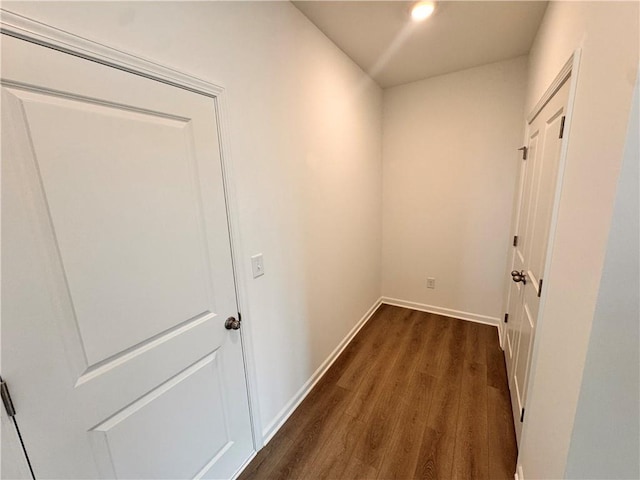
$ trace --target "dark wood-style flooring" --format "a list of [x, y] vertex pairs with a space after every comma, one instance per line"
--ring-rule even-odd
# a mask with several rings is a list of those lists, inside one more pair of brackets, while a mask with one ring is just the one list
[[240, 476], [240, 480], [259, 479], [451, 479], [514, 479], [517, 451], [504, 360], [495, 328], [432, 314], [386, 305], [382, 305], [270, 442], [257, 455]]

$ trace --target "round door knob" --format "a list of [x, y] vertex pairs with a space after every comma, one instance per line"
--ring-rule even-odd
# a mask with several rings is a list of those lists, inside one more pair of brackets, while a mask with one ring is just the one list
[[232, 316], [232, 317], [227, 318], [225, 322], [225, 328], [229, 330], [238, 330], [240, 327], [240, 320], [239, 320]]
[[526, 286], [526, 275], [524, 271], [524, 270], [519, 272], [515, 270], [511, 272], [513, 282], [522, 282], [524, 286], [525, 284]]

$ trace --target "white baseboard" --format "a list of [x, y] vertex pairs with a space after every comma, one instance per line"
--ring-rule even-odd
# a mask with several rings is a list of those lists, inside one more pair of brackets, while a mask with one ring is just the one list
[[236, 480], [241, 474], [244, 470], [251, 462], [256, 456], [258, 452], [254, 451], [249, 457], [241, 466], [231, 478], [231, 480]]
[[263, 429], [263, 435], [264, 445], [266, 445], [281, 427], [327, 371], [342, 352], [351, 341], [372, 316], [382, 303], [382, 298], [379, 298], [368, 310], [339, 344], [286, 405], [283, 408], [269, 425]]
[[498, 317], [494, 317], [477, 314], [424, 304], [398, 299], [386, 297], [382, 297], [382, 303], [395, 306], [403, 307], [415, 310], [442, 315], [458, 319], [494, 326], [498, 329], [498, 332], [500, 345], [502, 345], [502, 326], [501, 321]]
[[505, 347], [505, 346], [503, 334], [504, 324], [503, 322], [499, 322], [498, 327], [497, 325], [498, 330], [499, 342], [500, 347], [504, 353]]
[[518, 464], [517, 469], [514, 475], [514, 479], [517, 480], [524, 480], [524, 478], [523, 469], [521, 465], [519, 465]]

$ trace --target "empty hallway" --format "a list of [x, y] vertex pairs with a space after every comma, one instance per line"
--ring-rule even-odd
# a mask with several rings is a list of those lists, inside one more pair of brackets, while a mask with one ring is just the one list
[[131, 1], [6, 1], [0, 6], [1, 189], [0, 413], [1, 479], [403, 479], [640, 479], [640, 204], [640, 42], [640, 1], [297, 1]]

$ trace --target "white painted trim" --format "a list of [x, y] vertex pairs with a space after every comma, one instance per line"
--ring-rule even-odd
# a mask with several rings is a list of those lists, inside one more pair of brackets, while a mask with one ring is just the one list
[[574, 69], [574, 64], [576, 56], [579, 56], [579, 48], [567, 61], [555, 78], [529, 114], [527, 118], [527, 123], [531, 124], [544, 107], [561, 87], [564, 82], [571, 74]]
[[125, 52], [0, 8], [0, 33], [8, 35], [121, 70], [203, 95], [214, 98], [216, 110], [225, 195], [238, 306], [245, 324], [241, 334], [249, 401], [253, 440], [255, 451], [259, 450], [263, 445], [262, 429], [261, 425], [254, 354], [250, 323], [250, 316], [246, 294], [246, 279], [243, 271], [239, 266], [239, 259], [244, 258], [238, 220], [238, 212], [233, 174], [233, 165], [230, 147], [226, 93], [224, 87], [144, 58]]
[[244, 470], [251, 462], [256, 456], [258, 452], [254, 451], [251, 455], [240, 467], [231, 477], [231, 480], [236, 480], [241, 474]]
[[223, 87], [145, 58], [125, 52], [23, 16], [0, 8], [0, 32], [18, 38], [119, 69], [212, 97], [216, 96], [223, 91]]
[[263, 433], [264, 443], [266, 445], [310, 392], [313, 388], [329, 369], [335, 361], [362, 328], [374, 314], [383, 302], [380, 297], [368, 310], [339, 344], [330, 354], [327, 358], [276, 416], [274, 420], [266, 427]]
[[505, 327], [504, 320], [500, 318], [498, 318], [498, 323], [495, 325], [498, 331], [498, 339], [500, 348], [504, 353], [504, 338], [506, 337], [504, 329]]
[[517, 469], [514, 475], [514, 479], [517, 480], [524, 480], [524, 477], [522, 465], [518, 465], [517, 468]]
[[500, 322], [500, 318], [477, 314], [446, 308], [398, 299], [387, 297], [382, 297], [382, 303], [390, 305], [402, 307], [441, 315], [463, 320], [489, 325], [498, 326]]

